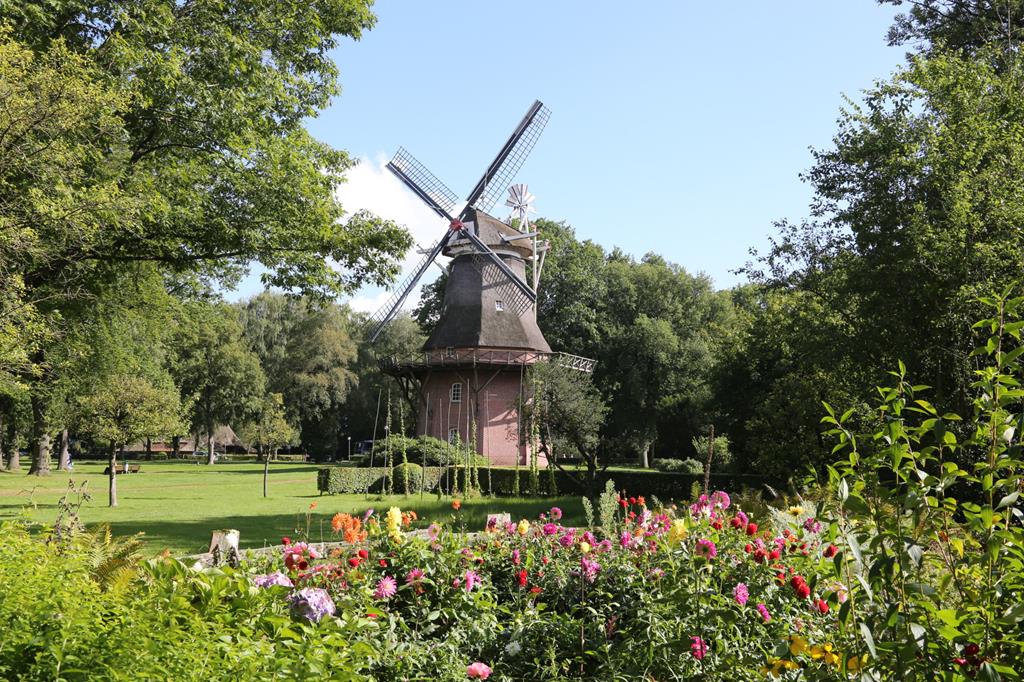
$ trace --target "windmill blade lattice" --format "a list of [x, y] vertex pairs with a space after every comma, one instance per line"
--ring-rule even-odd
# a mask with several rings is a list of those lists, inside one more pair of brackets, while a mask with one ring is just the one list
[[400, 309], [409, 295], [427, 270], [441, 252], [451, 237], [452, 231], [447, 231], [443, 237], [432, 245], [424, 254], [407, 276], [393, 291], [385, 303], [370, 318], [375, 325], [370, 337], [370, 342], [375, 341], [383, 330]]
[[403, 148], [399, 148], [393, 159], [387, 164], [387, 168], [401, 180], [439, 215], [450, 221], [458, 200], [458, 196], [416, 159]]
[[550, 110], [537, 100], [524, 117], [482, 177], [467, 198], [467, 205], [488, 213], [499, 198], [501, 193], [512, 181], [536, 143], [550, 117]]

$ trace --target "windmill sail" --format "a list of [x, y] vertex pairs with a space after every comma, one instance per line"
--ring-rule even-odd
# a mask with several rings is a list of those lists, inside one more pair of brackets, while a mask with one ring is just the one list
[[435, 176], [424, 166], [403, 148], [399, 148], [398, 152], [386, 167], [416, 194], [433, 210], [440, 216], [450, 221], [455, 207], [458, 201], [457, 195]]
[[467, 198], [467, 205], [488, 212], [520, 169], [536, 143], [550, 117], [550, 111], [538, 100], [533, 104]]

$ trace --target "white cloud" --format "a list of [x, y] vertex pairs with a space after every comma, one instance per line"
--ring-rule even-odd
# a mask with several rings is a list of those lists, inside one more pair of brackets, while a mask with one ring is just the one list
[[[359, 164], [347, 173], [347, 182], [339, 187], [337, 195], [347, 213], [365, 209], [383, 218], [392, 220], [408, 229], [418, 247], [427, 248], [443, 235], [446, 226], [443, 220], [432, 211], [386, 168], [387, 158], [381, 155], [374, 159], [361, 158]], [[390, 292], [377, 287], [363, 287], [348, 303], [355, 310], [374, 313], [387, 299]], [[404, 309], [410, 310], [418, 303], [421, 286], [434, 280], [441, 271], [435, 266], [428, 270], [405, 302]], [[422, 257], [415, 246], [405, 257], [398, 282], [402, 281], [412, 270]], [[443, 266], [445, 258], [439, 260]]]

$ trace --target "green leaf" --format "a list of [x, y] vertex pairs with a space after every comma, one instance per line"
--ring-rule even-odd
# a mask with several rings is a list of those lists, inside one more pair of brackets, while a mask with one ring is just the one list
[[865, 643], [868, 648], [870, 653], [873, 658], [877, 658], [877, 653], [873, 636], [870, 629], [866, 623], [862, 622], [859, 625], [860, 632]]
[[999, 510], [1012, 505], [1016, 503], [1016, 502], [1019, 497], [1019, 491], [1015, 491], [1011, 493], [1002, 497], [997, 505], [996, 509]]

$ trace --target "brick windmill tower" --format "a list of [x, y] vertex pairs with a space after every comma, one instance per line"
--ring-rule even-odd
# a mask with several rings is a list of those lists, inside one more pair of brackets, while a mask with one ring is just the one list
[[[424, 252], [422, 259], [372, 319], [376, 323], [371, 342], [397, 314], [429, 266], [442, 254], [451, 258], [441, 314], [437, 325], [417, 356], [385, 358], [381, 369], [397, 378], [411, 401], [417, 406], [417, 434], [452, 441], [469, 442], [473, 424], [477, 428], [477, 451], [495, 465], [526, 464], [529, 451], [516, 405], [522, 396], [524, 371], [536, 362], [557, 362], [589, 373], [595, 361], [562, 353], [553, 353], [536, 323], [536, 296], [547, 248], [529, 224], [532, 196], [523, 185], [508, 185], [523, 164], [551, 115], [539, 100], [533, 104], [467, 198], [456, 216], [457, 196], [402, 148], [386, 166], [447, 223], [444, 235]], [[501, 221], [488, 213], [506, 187], [510, 196], [506, 202], [518, 220]]]

